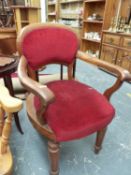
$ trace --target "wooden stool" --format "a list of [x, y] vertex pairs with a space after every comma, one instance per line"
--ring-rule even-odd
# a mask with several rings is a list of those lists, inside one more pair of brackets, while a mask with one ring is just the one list
[[[0, 56], [0, 77], [4, 79], [4, 83], [5, 85], [9, 90], [11, 96], [14, 96], [14, 91], [12, 83], [11, 74], [15, 72], [17, 69], [17, 67], [19, 59], [5, 56]], [[17, 113], [14, 113], [15, 121], [17, 127], [20, 132], [20, 133], [24, 134], [23, 133], [20, 123], [19, 118]]]
[[[11, 152], [9, 146], [9, 139], [11, 131], [12, 117], [13, 116], [12, 113], [17, 112], [22, 108], [22, 101], [13, 97], [11, 97], [7, 88], [1, 85], [0, 86], [0, 174], [5, 175], [11, 175], [13, 164], [13, 160]], [[4, 121], [4, 116], [6, 114], [7, 117]]]

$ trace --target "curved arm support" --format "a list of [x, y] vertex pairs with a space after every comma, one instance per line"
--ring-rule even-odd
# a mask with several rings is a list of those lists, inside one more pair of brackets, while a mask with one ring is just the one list
[[53, 93], [46, 85], [42, 85], [39, 83], [30, 78], [29, 77], [27, 74], [27, 62], [24, 56], [22, 56], [19, 63], [18, 68], [18, 72], [19, 78], [22, 84], [28, 91], [33, 93], [34, 94], [39, 96], [42, 100], [45, 106], [46, 105], [50, 103], [54, 100], [54, 96], [55, 97]]
[[79, 51], [77, 53], [77, 58], [79, 58], [81, 60], [86, 62], [100, 67], [105, 69], [109, 71], [117, 76], [117, 79], [115, 83], [109, 88], [105, 90], [104, 95], [104, 97], [105, 95], [107, 99], [110, 100], [111, 95], [118, 89], [120, 88], [123, 82], [127, 80], [130, 81], [131, 79], [131, 74], [126, 70], [122, 68], [112, 64], [108, 63], [97, 58], [91, 58], [84, 53], [85, 52]]

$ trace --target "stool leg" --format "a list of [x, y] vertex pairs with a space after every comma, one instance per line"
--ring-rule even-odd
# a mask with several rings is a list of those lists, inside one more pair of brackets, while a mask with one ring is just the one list
[[17, 128], [21, 134], [25, 134], [24, 133], [21, 126], [19, 118], [18, 113], [14, 113], [14, 117]]
[[[3, 77], [5, 85], [9, 90], [10, 94], [10, 95], [14, 96], [14, 92], [11, 78], [11, 75], [7, 75], [9, 76], [5, 76]], [[14, 113], [14, 117], [17, 128], [21, 134], [24, 134], [21, 127], [19, 119], [18, 113]]]

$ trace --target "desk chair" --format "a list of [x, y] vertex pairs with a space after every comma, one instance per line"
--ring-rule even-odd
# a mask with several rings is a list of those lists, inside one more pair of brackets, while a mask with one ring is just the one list
[[[17, 42], [18, 50], [21, 56], [18, 68], [18, 75], [23, 86], [28, 90], [29, 94], [26, 102], [27, 112], [30, 120], [36, 130], [48, 139], [48, 148], [51, 165], [50, 175], [59, 175], [59, 158], [60, 142], [78, 139], [85, 137], [95, 132], [97, 133], [95, 148], [95, 153], [98, 153], [102, 147], [102, 142], [106, 133], [107, 127], [114, 117], [115, 113], [114, 107], [110, 104], [109, 100], [111, 96], [122, 84], [124, 80], [126, 80], [129, 75], [128, 71], [122, 69], [113, 65], [95, 58], [90, 58], [84, 53], [79, 50], [79, 39], [73, 29], [63, 25], [48, 23], [43, 24], [33, 24], [25, 27], [18, 36]], [[102, 94], [92, 87], [88, 85], [75, 80], [73, 77], [73, 65], [76, 59], [76, 57], [86, 62], [103, 68], [117, 75], [117, 79], [114, 85], [110, 87]], [[42, 67], [49, 64], [61, 64], [67, 66], [68, 80], [58, 80], [50, 82], [46, 84], [41, 84], [36, 81], [37, 80], [35, 72]]]

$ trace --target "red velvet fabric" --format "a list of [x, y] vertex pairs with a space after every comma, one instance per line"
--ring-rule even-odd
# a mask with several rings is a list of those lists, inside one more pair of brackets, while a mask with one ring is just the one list
[[[115, 112], [114, 108], [112, 106], [106, 99], [106, 98], [90, 86], [87, 86], [79, 82], [71, 80], [70, 81], [66, 80], [62, 80], [64, 81], [55, 81], [47, 84], [48, 87], [54, 92], [55, 96], [56, 97], [54, 102], [48, 106], [47, 110], [46, 111], [43, 115], [43, 117], [45, 117], [48, 124], [52, 129], [56, 135], [57, 139], [57, 141], [66, 141], [81, 138], [99, 130], [105, 127], [110, 123], [114, 116]], [[40, 102], [38, 97], [34, 97], [34, 105], [37, 111], [38, 108], [39, 109]]]
[[25, 36], [27, 37], [24, 38], [22, 46], [23, 54], [27, 59], [28, 60], [28, 64], [35, 70], [39, 68], [43, 65], [49, 64], [52, 63], [69, 64], [75, 59], [75, 57], [77, 50], [79, 46], [78, 40], [76, 36], [73, 32], [68, 31], [67, 29], [52, 27], [48, 27], [46, 28], [40, 29], [36, 29]]
[[16, 72], [12, 74], [11, 73], [11, 77], [14, 78], [18, 78], [18, 74]]

